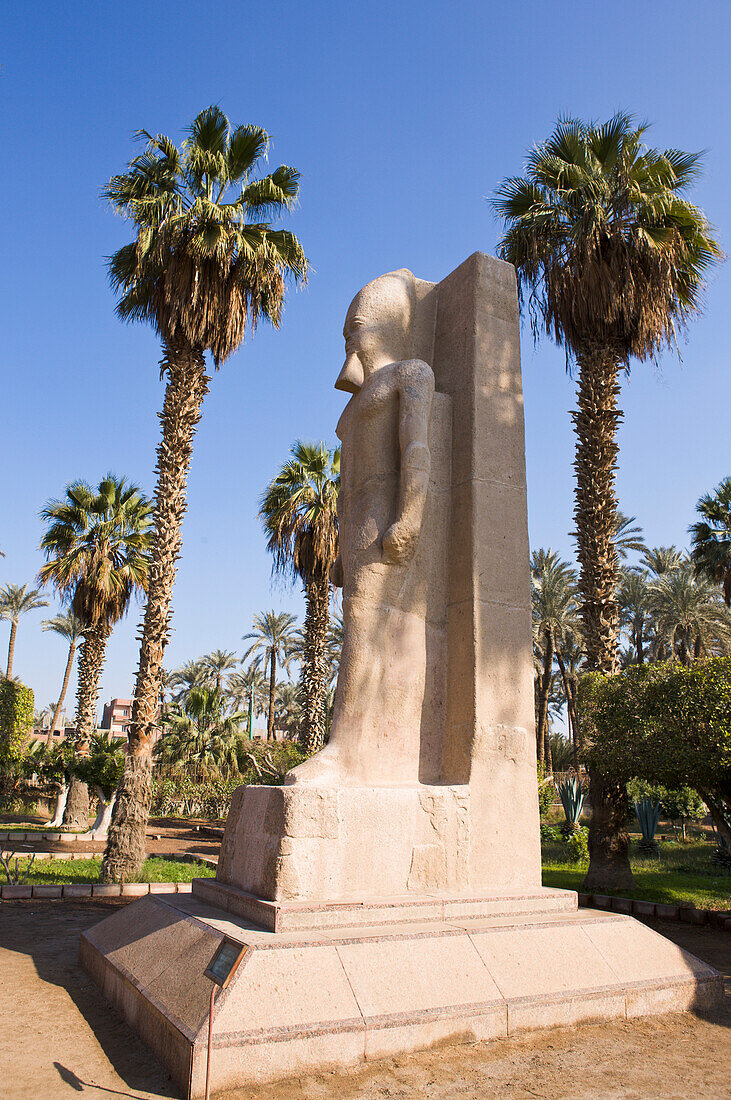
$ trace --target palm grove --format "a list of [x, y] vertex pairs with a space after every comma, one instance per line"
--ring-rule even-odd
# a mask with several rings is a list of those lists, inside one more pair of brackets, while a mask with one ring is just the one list
[[[315, 752], [325, 742], [342, 627], [331, 619], [329, 571], [337, 553], [339, 453], [299, 441], [261, 497], [260, 515], [275, 573], [302, 583], [306, 612], [301, 630], [287, 613], [261, 612], [245, 637], [244, 657], [220, 650], [167, 673], [164, 664], [194, 438], [210, 384], [206, 354], [218, 370], [262, 319], [279, 326], [287, 284], [305, 281], [309, 265], [296, 235], [271, 223], [297, 203], [299, 174], [287, 165], [257, 177], [270, 143], [265, 130], [254, 126], [233, 127], [215, 106], [195, 117], [180, 148], [164, 136], [141, 131], [142, 150], [104, 191], [115, 210], [132, 224], [133, 239], [110, 258], [109, 271], [121, 319], [151, 324], [161, 341], [160, 373], [165, 382], [154, 499], [110, 474], [96, 488], [79, 481], [46, 507], [41, 581], [54, 587], [64, 602], [63, 614], [47, 625], [70, 643], [67, 670], [79, 645], [76, 757], [89, 753], [106, 642], [136, 593], [145, 601], [138, 668], [128, 743], [102, 867], [103, 880], [124, 881], [139, 875], [152, 793], [153, 742], [160, 722], [164, 729], [155, 751], [159, 767], [173, 768], [181, 761], [273, 779], [282, 772], [276, 754], [251, 751], [253, 716], [265, 713], [269, 740], [277, 727], [299, 737], [299, 752]], [[563, 347], [577, 378], [575, 524], [578, 571], [549, 550], [533, 552], [537, 757], [549, 765], [563, 744], [549, 733], [557, 707], [565, 710], [572, 764], [578, 765], [585, 748], [578, 700], [585, 672], [614, 673], [621, 666], [669, 659], [687, 664], [729, 651], [731, 582], [731, 478], [700, 502], [691, 556], [669, 549], [647, 550], [637, 529], [619, 513], [615, 487], [621, 377], [633, 360], [655, 359], [696, 314], [707, 269], [722, 256], [705, 216], [686, 196], [699, 171], [698, 155], [646, 147], [644, 127], [620, 113], [601, 126], [562, 119], [550, 137], [530, 152], [524, 177], [506, 178], [494, 197], [494, 208], [506, 225], [498, 253], [516, 267], [521, 298], [537, 339], [541, 331]], [[621, 885], [629, 880], [625, 787], [591, 766], [590, 885]], [[15, 633], [21, 615], [42, 603], [40, 590], [3, 593], [3, 616], [12, 622], [7, 680], [11, 678]], [[81, 781], [72, 782], [68, 820], [89, 811]], [[297, 683], [281, 679], [297, 665]], [[68, 683], [66, 674], [52, 729]]]

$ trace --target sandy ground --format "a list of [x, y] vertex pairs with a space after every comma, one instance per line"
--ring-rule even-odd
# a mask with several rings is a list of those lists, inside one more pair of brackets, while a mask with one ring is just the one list
[[[438, 1049], [371, 1064], [352, 1074], [325, 1074], [220, 1094], [219, 1100], [391, 1100], [416, 1097], [438, 1100], [480, 1097], [556, 1097], [586, 1100], [602, 1097], [724, 1100], [731, 1097], [731, 981], [725, 1009], [709, 1018], [681, 1015], [546, 1031], [508, 1040]], [[119, 903], [97, 901], [81, 903], [1, 903], [0, 908], [0, 1096], [13, 1100], [51, 1100], [80, 1094], [89, 1097], [135, 1097], [150, 1100], [178, 1095], [164, 1070], [76, 966], [79, 932], [106, 916]], [[731, 977], [731, 935], [669, 923], [656, 925], [661, 931]]]

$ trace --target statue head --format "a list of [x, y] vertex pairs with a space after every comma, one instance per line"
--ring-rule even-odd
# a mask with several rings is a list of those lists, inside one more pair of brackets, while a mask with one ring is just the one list
[[402, 361], [411, 356], [412, 328], [416, 302], [416, 287], [414, 275], [405, 268], [378, 277], [358, 292], [348, 310], [343, 332], [346, 346], [346, 361], [335, 384], [335, 388], [354, 393], [360, 389], [366, 376], [387, 363]]

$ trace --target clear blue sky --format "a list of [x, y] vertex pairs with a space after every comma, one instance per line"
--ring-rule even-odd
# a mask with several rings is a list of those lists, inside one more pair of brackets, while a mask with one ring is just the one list
[[[652, 144], [707, 151], [705, 174], [694, 196], [726, 239], [731, 150], [728, 140], [731, 9], [725, 0], [577, 3], [567, 0], [441, 3], [433, 2], [194, 3], [189, 0], [130, 0], [120, 3], [39, 2], [4, 6], [0, 22], [0, 124], [6, 167], [0, 182], [3, 359], [0, 508], [0, 583], [31, 581], [40, 565], [38, 509], [74, 478], [97, 480], [110, 469], [152, 490], [161, 397], [158, 342], [151, 330], [118, 322], [103, 259], [128, 238], [128, 229], [99, 199], [100, 188], [133, 155], [132, 132], [142, 127], [176, 136], [197, 111], [215, 101], [237, 122], [262, 124], [273, 136], [270, 162], [294, 164], [302, 173], [301, 206], [287, 222], [300, 235], [314, 268], [308, 288], [290, 296], [281, 331], [260, 330], [214, 379], [196, 442], [168, 668], [217, 647], [239, 650], [254, 612], [274, 606], [301, 611], [300, 594], [273, 586], [256, 513], [259, 494], [297, 437], [331, 440], [344, 397], [331, 388], [343, 358], [341, 327], [350, 298], [367, 279], [405, 265], [420, 277], [438, 281], [476, 249], [494, 252], [499, 230], [484, 199], [502, 177], [520, 172], [526, 148], [549, 133], [558, 113], [604, 118], [621, 107], [653, 121]], [[730, 473], [728, 444], [729, 280], [727, 265], [713, 277], [703, 317], [692, 326], [681, 359], [666, 354], [659, 373], [638, 364], [623, 389], [619, 492], [622, 510], [639, 517], [650, 544], [684, 543], [697, 497]], [[571, 554], [573, 382], [566, 376], [562, 352], [523, 336], [531, 542]], [[57, 694], [65, 658], [62, 641], [40, 631], [41, 612], [26, 616], [19, 630], [15, 669], [43, 705]], [[137, 607], [112, 637], [100, 698], [131, 693], [136, 665]], [[0, 660], [8, 627], [0, 623]]]

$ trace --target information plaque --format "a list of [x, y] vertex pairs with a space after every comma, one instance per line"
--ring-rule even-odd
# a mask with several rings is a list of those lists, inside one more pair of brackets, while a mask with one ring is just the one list
[[204, 975], [221, 988], [225, 988], [248, 950], [248, 946], [225, 937], [219, 946], [205, 971]]

